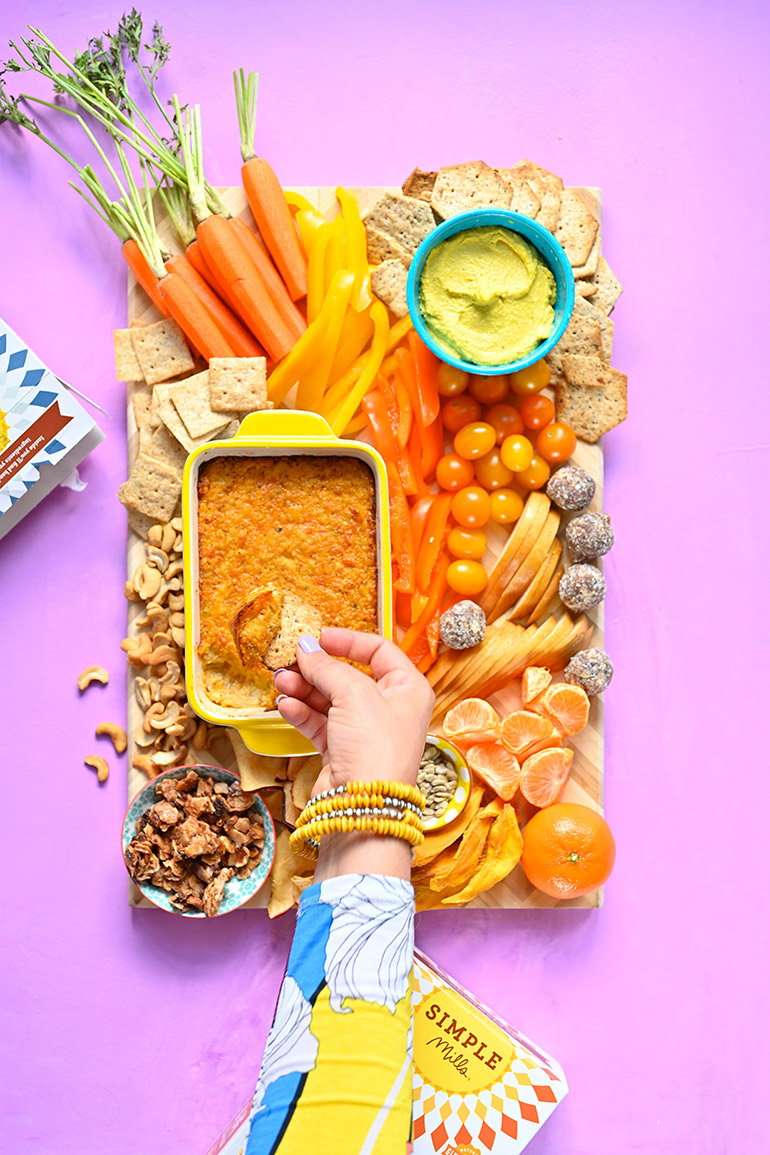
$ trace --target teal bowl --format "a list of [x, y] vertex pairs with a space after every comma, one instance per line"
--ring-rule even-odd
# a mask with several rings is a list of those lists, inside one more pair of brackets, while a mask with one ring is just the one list
[[[265, 839], [261, 861], [248, 877], [241, 880], [235, 875], [226, 885], [217, 916], [233, 911], [243, 905], [259, 891], [269, 875], [275, 855], [275, 831], [272, 817], [258, 794], [254, 794], [254, 803], [252, 809], [263, 819]], [[238, 776], [222, 768], [206, 765], [186, 765], [169, 770], [144, 784], [130, 803], [124, 819], [122, 834], [123, 854], [136, 833], [138, 821], [158, 799], [155, 790], [156, 784], [164, 779], [182, 778], [189, 770], [194, 770], [202, 777], [240, 787], [240, 780]], [[168, 892], [147, 882], [132, 881], [145, 898], [158, 908], [185, 917], [206, 918], [202, 911], [182, 911], [173, 905]]]
[[[406, 291], [408, 308], [414, 327], [421, 339], [439, 359], [471, 374], [490, 376], [509, 374], [526, 368], [543, 358], [560, 340], [568, 324], [574, 308], [575, 298], [574, 276], [564, 249], [546, 228], [524, 215], [508, 210], [489, 208], [462, 213], [445, 221], [429, 234], [417, 249], [410, 265]], [[492, 225], [507, 228], [523, 237], [533, 245], [553, 274], [556, 286], [556, 299], [554, 307], [554, 321], [550, 335], [526, 356], [514, 362], [491, 366], [465, 361], [453, 355], [436, 341], [422, 316], [419, 297], [420, 280], [428, 255], [438, 244], [459, 233], [472, 228]]]

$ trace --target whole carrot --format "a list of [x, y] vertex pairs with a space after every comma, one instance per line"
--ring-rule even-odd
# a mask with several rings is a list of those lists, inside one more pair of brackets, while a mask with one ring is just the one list
[[122, 252], [125, 260], [130, 270], [139, 284], [164, 317], [170, 317], [170, 312], [158, 290], [158, 278], [153, 271], [145, 257], [134, 239], [130, 238], [123, 243]]
[[295, 339], [299, 338], [307, 327], [307, 323], [289, 295], [283, 281], [253, 232], [242, 218], [232, 217], [230, 221], [231, 228], [236, 232], [244, 247], [251, 257], [258, 272], [263, 280], [280, 316], [295, 335]]
[[187, 337], [207, 361], [212, 357], [234, 357], [234, 350], [224, 337], [205, 306], [188, 284], [178, 273], [172, 272], [158, 281], [158, 291], [166, 306], [167, 311], [177, 322]]
[[252, 72], [247, 76], [242, 69], [234, 75], [243, 162], [242, 179], [246, 195], [260, 233], [283, 278], [292, 300], [298, 300], [307, 295], [307, 266], [291, 214], [275, 172], [266, 160], [255, 155], [254, 138], [256, 115], [257, 75]]
[[165, 262], [166, 272], [176, 273], [186, 281], [195, 294], [207, 309], [222, 335], [231, 346], [236, 357], [264, 357], [264, 351], [256, 340], [229, 308], [220, 299], [185, 256], [177, 255]]

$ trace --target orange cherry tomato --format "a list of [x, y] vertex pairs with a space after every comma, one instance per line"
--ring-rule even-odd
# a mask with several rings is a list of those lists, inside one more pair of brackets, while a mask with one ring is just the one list
[[447, 547], [452, 557], [479, 560], [487, 549], [487, 538], [484, 530], [463, 528], [455, 526], [450, 532], [447, 541]]
[[455, 452], [465, 459], [478, 459], [491, 451], [496, 442], [496, 432], [492, 426], [484, 422], [473, 422], [466, 425], [457, 432], [454, 438], [454, 446]]
[[496, 432], [496, 445], [501, 445], [505, 437], [515, 434], [523, 433], [524, 427], [522, 419], [518, 409], [509, 404], [498, 404], [488, 408], [484, 415], [484, 420], [493, 426]]
[[532, 460], [534, 451], [532, 444], [527, 438], [521, 435], [513, 435], [505, 438], [500, 447], [501, 456], [504, 464], [515, 473], [520, 473], [528, 468]]
[[440, 458], [436, 466], [436, 481], [441, 488], [448, 491], [454, 491], [470, 484], [474, 479], [474, 468], [472, 463], [455, 453], [448, 453]]
[[577, 441], [576, 435], [570, 427], [560, 421], [549, 424], [539, 433], [536, 444], [538, 453], [549, 463], [559, 463], [567, 460], [575, 450]]
[[487, 584], [488, 575], [481, 563], [475, 560], [461, 559], [453, 562], [448, 566], [446, 577], [447, 583], [452, 590], [465, 596], [472, 596], [481, 593]]
[[502, 402], [509, 392], [509, 379], [507, 375], [495, 376], [470, 375], [469, 391], [472, 396], [485, 405], [490, 405]]
[[539, 455], [535, 453], [530, 464], [527, 469], [517, 474], [516, 479], [519, 484], [528, 490], [537, 490], [542, 488], [547, 482], [550, 476], [550, 469], [548, 463]]
[[550, 382], [550, 369], [545, 360], [540, 360], [524, 370], [519, 370], [511, 375], [511, 386], [514, 392], [520, 395], [525, 395], [539, 392]]
[[463, 393], [468, 388], [469, 374], [465, 371], [441, 361], [438, 367], [437, 374], [439, 395], [446, 397], [453, 397]]
[[457, 522], [462, 526], [468, 528], [479, 528], [485, 525], [489, 518], [491, 506], [489, 494], [483, 489], [477, 486], [468, 486], [456, 492], [453, 497], [451, 505], [451, 512]]
[[488, 453], [475, 461], [475, 475], [478, 483], [488, 490], [495, 490], [510, 483], [513, 477], [513, 472], [503, 463], [499, 448], [495, 447]]
[[555, 412], [555, 406], [552, 400], [539, 394], [530, 394], [523, 398], [519, 407], [522, 421], [527, 428], [534, 430], [542, 429], [554, 420]]
[[456, 433], [467, 424], [479, 420], [482, 414], [482, 405], [468, 394], [464, 393], [451, 398], [442, 406], [441, 413], [444, 426], [450, 433]]
[[509, 488], [502, 488], [497, 490], [490, 495], [491, 507], [490, 519], [499, 524], [508, 524], [517, 520], [523, 511], [524, 503], [520, 495]]

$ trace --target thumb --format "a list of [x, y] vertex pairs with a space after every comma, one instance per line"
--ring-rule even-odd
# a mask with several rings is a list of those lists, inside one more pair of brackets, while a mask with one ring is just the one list
[[339, 705], [342, 698], [354, 688], [360, 679], [367, 680], [363, 674], [348, 664], [336, 659], [325, 652], [316, 638], [311, 635], [303, 635], [298, 641], [296, 651], [299, 668], [303, 677], [326, 697], [332, 705]]

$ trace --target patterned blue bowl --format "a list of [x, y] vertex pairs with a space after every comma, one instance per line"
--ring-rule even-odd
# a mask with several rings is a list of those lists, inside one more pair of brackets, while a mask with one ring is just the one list
[[[275, 853], [275, 831], [272, 816], [256, 793], [252, 810], [262, 817], [265, 831], [265, 840], [261, 861], [246, 879], [233, 878], [227, 883], [217, 915], [228, 913], [243, 905], [259, 891], [270, 873]], [[158, 799], [155, 790], [156, 784], [163, 779], [174, 779], [183, 777], [189, 770], [195, 770], [200, 776], [230, 785], [241, 786], [238, 776], [222, 768], [205, 765], [176, 767], [147, 782], [138, 792], [129, 805], [123, 824], [122, 839], [123, 854], [136, 833], [138, 821]], [[163, 910], [187, 917], [206, 918], [202, 911], [182, 911], [173, 905], [168, 892], [145, 882], [133, 880], [134, 884], [151, 903]]]
[[[459, 214], [448, 219], [428, 234], [416, 251], [409, 267], [406, 292], [409, 313], [418, 335], [439, 359], [471, 374], [490, 376], [509, 374], [528, 367], [543, 358], [561, 339], [573, 312], [575, 301], [575, 290], [573, 273], [564, 249], [547, 229], [530, 218], [510, 210], [485, 208]], [[521, 235], [533, 245], [552, 272], [556, 285], [556, 299], [554, 307], [554, 322], [549, 336], [529, 354], [514, 362], [492, 366], [481, 365], [463, 360], [437, 342], [424, 320], [420, 306], [420, 279], [428, 256], [437, 245], [458, 233], [481, 226], [498, 225]]]

